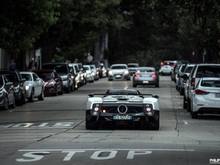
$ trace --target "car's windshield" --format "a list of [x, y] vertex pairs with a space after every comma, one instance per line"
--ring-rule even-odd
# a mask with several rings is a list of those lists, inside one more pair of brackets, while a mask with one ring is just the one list
[[199, 66], [198, 69], [196, 76], [197, 78], [206, 77], [220, 77], [220, 66]]
[[21, 75], [22, 79], [25, 79], [27, 81], [32, 81], [32, 79], [31, 74], [26, 74], [22, 73]]
[[44, 72], [46, 73], [38, 73], [38, 76], [44, 80], [45, 81], [51, 80], [53, 78], [52, 73], [48, 72]]
[[203, 80], [202, 79], [201, 86], [208, 87], [215, 87], [220, 88], [220, 80]]
[[83, 66], [84, 70], [90, 70], [90, 67], [88, 66]]
[[111, 66], [111, 69], [127, 69], [127, 67], [123, 65], [119, 65], [115, 66]]
[[128, 67], [134, 67], [132, 68], [138, 67], [138, 64], [128, 64]]
[[111, 89], [113, 90], [107, 90], [106, 94], [111, 95], [136, 95], [141, 94], [137, 91], [135, 90], [117, 90]]
[[154, 72], [156, 70], [153, 68], [142, 68], [138, 69], [140, 72]]
[[186, 67], [184, 72], [187, 73], [191, 73], [191, 72], [193, 68], [193, 66], [188, 66]]

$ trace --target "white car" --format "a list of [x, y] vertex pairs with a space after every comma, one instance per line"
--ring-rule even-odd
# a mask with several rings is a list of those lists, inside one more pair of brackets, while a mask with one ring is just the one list
[[160, 115], [159, 102], [158, 96], [154, 96], [150, 94], [141, 94], [138, 90], [130, 89], [112, 89], [107, 91], [103, 94], [90, 94], [87, 102], [86, 115], [86, 129], [96, 129], [102, 126], [116, 125], [125, 124], [129, 125], [130, 124], [135, 125], [139, 128], [158, 130], [159, 128]]
[[126, 64], [115, 64], [111, 65], [111, 66], [108, 73], [108, 79], [109, 81], [116, 80], [130, 80], [130, 77], [128, 68]]
[[159, 74], [164, 75], [171, 75], [173, 68], [172, 66], [168, 65], [164, 65], [160, 68], [159, 73]]
[[85, 77], [87, 82], [94, 82], [94, 76], [90, 65], [83, 65], [83, 69], [85, 70]]
[[32, 72], [20, 72], [22, 79], [25, 79], [24, 85], [25, 87], [26, 97], [30, 102], [33, 101], [34, 98], [38, 98], [40, 100], [44, 100], [44, 82], [41, 78], [40, 79], [38, 75]]
[[191, 100], [191, 114], [192, 118], [197, 118], [198, 114], [209, 113], [207, 114], [216, 113], [220, 113], [220, 78], [212, 77], [210, 78], [201, 78], [197, 84], [197, 85], [194, 91], [193, 92]]

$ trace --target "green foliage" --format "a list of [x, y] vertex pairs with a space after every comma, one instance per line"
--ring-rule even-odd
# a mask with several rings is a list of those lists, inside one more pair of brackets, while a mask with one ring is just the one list
[[59, 0], [15, 0], [17, 1], [11, 0], [2, 0], [0, 7], [0, 20], [1, 24], [0, 27], [0, 47], [6, 49], [15, 53], [32, 48], [33, 44], [38, 38], [42, 32], [46, 31], [50, 26], [56, 22], [59, 15]]

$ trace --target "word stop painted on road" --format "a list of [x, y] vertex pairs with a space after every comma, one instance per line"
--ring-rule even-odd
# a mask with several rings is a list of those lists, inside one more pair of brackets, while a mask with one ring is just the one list
[[[49, 149], [47, 150], [32, 150], [34, 151], [29, 150], [27, 153], [27, 151], [23, 154], [21, 158], [17, 158], [16, 161], [19, 162], [33, 162], [42, 160], [45, 157], [54, 153], [60, 152], [60, 153], [64, 154], [64, 156], [63, 161], [68, 162], [66, 161], [70, 161], [74, 159], [74, 156], [80, 156], [77, 154], [86, 154], [86, 152], [91, 151], [91, 149], [85, 150], [82, 149], [78, 150], [72, 150], [68, 149], [64, 150]], [[127, 154], [126, 159], [129, 160], [135, 159], [137, 157], [144, 156], [148, 155], [152, 153], [152, 151], [146, 150], [117, 150], [113, 149], [111, 150], [94, 150], [94, 152], [88, 157], [92, 160], [110, 160], [115, 158], [118, 154], [118, 152], [127, 152]], [[20, 150], [19, 151], [23, 152], [26, 150]]]

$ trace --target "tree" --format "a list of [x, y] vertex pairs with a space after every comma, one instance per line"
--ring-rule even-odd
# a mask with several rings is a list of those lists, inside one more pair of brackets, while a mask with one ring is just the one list
[[59, 0], [15, 0], [17, 1], [11, 0], [2, 0], [0, 7], [0, 23], [1, 21], [0, 30], [0, 47], [14, 54], [18, 54], [24, 51], [31, 49], [36, 40], [39, 38], [40, 34], [47, 30], [49, 27], [57, 21], [59, 14]]

